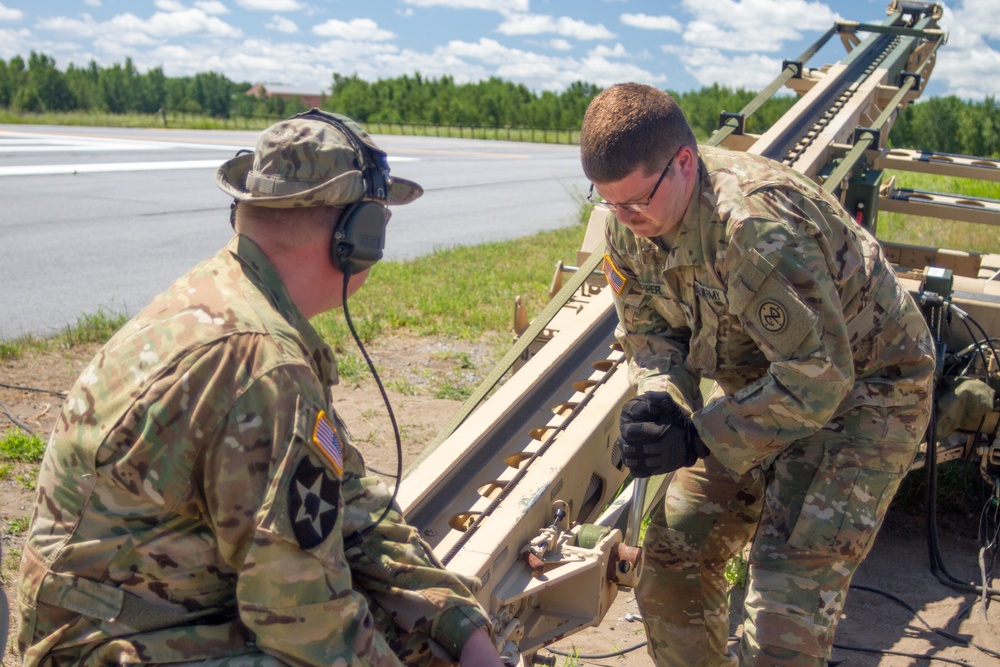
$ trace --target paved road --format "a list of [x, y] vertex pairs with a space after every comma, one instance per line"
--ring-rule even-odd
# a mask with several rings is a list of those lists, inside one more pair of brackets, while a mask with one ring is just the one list
[[[49, 334], [100, 308], [133, 313], [197, 261], [213, 253], [229, 239], [228, 198], [213, 185], [216, 166], [242, 148], [252, 148], [257, 132], [57, 127], [0, 125], [0, 341], [28, 333]], [[394, 210], [385, 252], [388, 259], [410, 259], [442, 248], [508, 239], [571, 224], [587, 184], [580, 170], [577, 147], [416, 137], [375, 137], [388, 152], [393, 172], [422, 183], [427, 194], [415, 203]]]

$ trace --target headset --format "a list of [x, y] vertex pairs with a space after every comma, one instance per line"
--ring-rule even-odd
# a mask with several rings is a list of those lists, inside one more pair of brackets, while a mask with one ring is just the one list
[[378, 519], [364, 528], [344, 537], [344, 550], [349, 550], [357, 546], [386, 519], [396, 504], [402, 473], [402, 451], [400, 431], [387, 394], [378, 373], [353, 324], [348, 306], [348, 285], [351, 276], [369, 268], [382, 258], [386, 228], [390, 215], [387, 204], [389, 167], [386, 154], [368, 145], [337, 115], [316, 109], [312, 109], [294, 116], [328, 123], [341, 131], [355, 150], [365, 189], [362, 199], [345, 207], [341, 212], [333, 232], [329, 254], [334, 265], [344, 274], [342, 304], [346, 324], [369, 368], [384, 401], [394, 434], [397, 456], [395, 483], [389, 500]]
[[334, 114], [314, 109], [293, 116], [328, 123], [342, 132], [354, 150], [365, 188], [365, 194], [360, 200], [345, 207], [341, 212], [333, 232], [330, 249], [330, 260], [345, 276], [345, 282], [350, 276], [368, 269], [382, 258], [386, 234], [386, 228], [390, 215], [387, 205], [389, 169], [386, 154], [368, 147], [343, 120]]

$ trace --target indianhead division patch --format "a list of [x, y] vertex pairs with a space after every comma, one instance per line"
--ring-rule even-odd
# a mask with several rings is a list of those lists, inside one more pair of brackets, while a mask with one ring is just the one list
[[605, 253], [602, 267], [608, 283], [612, 288], [616, 295], [620, 295], [624, 287], [626, 280], [624, 276], [616, 266], [609, 255]]
[[295, 536], [301, 548], [308, 550], [320, 545], [334, 529], [339, 511], [340, 489], [340, 481], [329, 476], [326, 468], [313, 465], [307, 456], [303, 456], [296, 469], [288, 491], [288, 505], [289, 519]]
[[769, 300], [762, 302], [758, 310], [758, 315], [761, 326], [764, 330], [770, 333], [779, 333], [784, 330], [787, 324], [787, 315], [783, 306], [775, 301]]
[[340, 478], [343, 474], [343, 455], [342, 446], [336, 431], [325, 415], [325, 411], [320, 411], [317, 416], [312, 439], [314, 443], [329, 462]]

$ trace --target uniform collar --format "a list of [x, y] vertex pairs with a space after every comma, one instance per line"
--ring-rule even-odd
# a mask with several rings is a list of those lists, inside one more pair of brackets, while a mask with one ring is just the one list
[[336, 361], [332, 351], [293, 302], [284, 284], [273, 265], [260, 248], [249, 237], [238, 234], [229, 241], [227, 249], [246, 269], [245, 274], [253, 285], [265, 296], [272, 306], [300, 335], [309, 357], [321, 381], [326, 385], [336, 384], [338, 380]]

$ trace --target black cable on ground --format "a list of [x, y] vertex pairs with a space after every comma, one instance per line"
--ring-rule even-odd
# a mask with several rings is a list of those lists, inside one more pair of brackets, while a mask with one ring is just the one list
[[603, 659], [621, 656], [644, 647], [648, 644], [647, 640], [642, 642], [627, 648], [607, 653], [601, 654], [584, 655], [571, 652], [554, 649], [550, 647], [545, 647], [545, 650], [556, 655], [578, 659], [587, 660]]
[[880, 595], [895, 602], [911, 613], [926, 629], [939, 636], [965, 647], [974, 648], [992, 657], [1000, 659], [1000, 652], [994, 650], [977, 644], [960, 636], [950, 632], [933, 627], [922, 618], [917, 610], [900, 598], [891, 593], [875, 588], [863, 585], [853, 584], [849, 588], [857, 590], [868, 592]]
[[969, 663], [962, 661], [938, 656], [934, 656], [926, 654], [915, 654], [904, 652], [890, 650], [876, 649], [861, 647], [854, 647], [837, 644], [833, 644], [834, 648], [845, 651], [860, 652], [870, 654], [900, 656], [918, 660], [933, 661], [938, 661], [968, 667]]
[[0, 382], [0, 387], [17, 390], [51, 394], [62, 398], [66, 398], [67, 394], [66, 392], [62, 392], [45, 389], [19, 385], [14, 385]]
[[1000, 590], [969, 583], [954, 577], [947, 569], [941, 552], [936, 518], [937, 506], [937, 473], [936, 450], [936, 412], [932, 405], [931, 416], [927, 432], [927, 449], [926, 460], [927, 478], [925, 504], [926, 508], [926, 524], [928, 536], [928, 548], [931, 572], [941, 584], [962, 592], [972, 593], [984, 596], [1000, 596]]
[[16, 418], [6, 405], [0, 400], [0, 407], [11, 422], [28, 433], [30, 435], [34, 435], [33, 430]]

